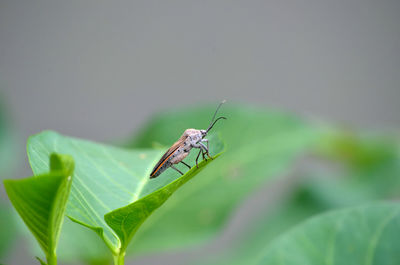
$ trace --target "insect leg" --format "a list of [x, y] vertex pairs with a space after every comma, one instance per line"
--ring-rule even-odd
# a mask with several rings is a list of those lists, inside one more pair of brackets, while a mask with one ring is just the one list
[[207, 151], [205, 151], [202, 149], [201, 149], [203, 160], [207, 161], [206, 157], [205, 156], [205, 152]]
[[199, 157], [200, 153], [201, 152], [203, 160], [207, 161], [206, 157], [205, 156], [206, 151], [202, 145], [199, 145], [199, 147], [200, 151], [198, 155]]
[[198, 161], [200, 154], [201, 152], [202, 154], [202, 150], [200, 147], [200, 149], [195, 161], [196, 161], [196, 166], [198, 169]]
[[209, 155], [209, 151], [208, 153], [209, 147], [209, 143], [208, 139], [204, 139], [204, 140], [207, 144], [207, 154], [210, 158], [211, 159], [213, 160], [213, 157]]
[[184, 175], [180, 170], [176, 168], [172, 165], [170, 167], [177, 171], [182, 175]]
[[181, 163], [182, 163], [188, 167], [190, 169], [192, 168], [187, 164], [185, 162], [181, 161]]
[[207, 156], [211, 159], [213, 159], [209, 154], [208, 148], [202, 143], [201, 142], [199, 143], [201, 147], [205, 152]]

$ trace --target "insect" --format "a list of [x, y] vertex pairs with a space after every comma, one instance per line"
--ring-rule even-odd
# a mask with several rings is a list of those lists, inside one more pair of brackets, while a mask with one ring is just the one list
[[[192, 148], [198, 148], [200, 149], [195, 161], [198, 169], [198, 160], [201, 153], [203, 158], [203, 159], [207, 161], [206, 155], [211, 159], [213, 159], [209, 153], [209, 144], [208, 139], [205, 138], [207, 134], [212, 128], [218, 120], [227, 118], [222, 116], [215, 119], [215, 118], [219, 109], [223, 103], [225, 103], [224, 99], [218, 106], [207, 130], [186, 129], [182, 135], [166, 152], [161, 158], [155, 166], [153, 170], [150, 175], [150, 178], [156, 178], [168, 168], [170, 167], [177, 171], [182, 175], [184, 174], [178, 169], [173, 165], [180, 163], [182, 163], [190, 169], [192, 168], [186, 163], [182, 160], [187, 157]], [[206, 142], [207, 146], [204, 144]]]

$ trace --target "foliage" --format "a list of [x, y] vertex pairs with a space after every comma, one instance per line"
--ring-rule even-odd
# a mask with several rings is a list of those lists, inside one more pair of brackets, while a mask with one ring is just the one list
[[[173, 192], [201, 171], [205, 165], [213, 162], [214, 160], [203, 161], [199, 164], [199, 168], [194, 167], [183, 176], [178, 178], [176, 173], [170, 171], [162, 177], [150, 180], [149, 175], [154, 164], [161, 156], [162, 150], [142, 149], [129, 150], [63, 136], [55, 132], [47, 131], [30, 138], [28, 142], [28, 154], [32, 168], [35, 174], [41, 174], [47, 166], [46, 159], [53, 152], [70, 154], [76, 161], [73, 184], [67, 207], [67, 215], [70, 219], [95, 231], [104, 241], [116, 258], [123, 259], [126, 248], [136, 231], [152, 212], [159, 207], [171, 196]], [[215, 139], [215, 144], [210, 151], [216, 158], [224, 146]]]
[[[69, 156], [61, 156], [53, 153], [50, 157], [50, 172], [37, 176], [25, 179], [15, 180], [5, 180], [4, 183], [7, 193], [13, 205], [27, 226], [35, 237], [45, 254], [49, 265], [56, 264], [56, 249], [59, 235], [64, 217], [64, 213], [72, 181], [73, 161]], [[45, 263], [39, 259], [42, 264]]]
[[[182, 176], [169, 169], [156, 179], [149, 179], [150, 171], [165, 150], [188, 128], [205, 129], [216, 106], [192, 107], [177, 111], [166, 111], [155, 116], [122, 148], [64, 136], [52, 131], [45, 131], [29, 138], [27, 150], [30, 163], [36, 179], [62, 172], [65, 164], [48, 161], [52, 154], [69, 154], [75, 161], [72, 185], [66, 208], [67, 219], [60, 237], [60, 258], [69, 261], [83, 260], [89, 264], [109, 264], [113, 255], [115, 264], [123, 264], [125, 253], [137, 255], [155, 253], [197, 245], [214, 237], [222, 230], [232, 214], [246, 197], [278, 176], [286, 175], [300, 157], [306, 156], [316, 164], [305, 172], [291, 174], [297, 179], [291, 191], [271, 209], [259, 208], [260, 215], [224, 254], [208, 260], [202, 259], [201, 264], [276, 264], [278, 256], [290, 265], [304, 261], [308, 264], [319, 264], [323, 261], [341, 261], [341, 255], [347, 256], [350, 245], [354, 251], [353, 264], [367, 261], [371, 264], [391, 264], [390, 259], [399, 261], [397, 246], [386, 246], [382, 240], [366, 242], [380, 230], [391, 245], [399, 232], [396, 228], [398, 207], [395, 203], [367, 204], [377, 200], [398, 198], [400, 169], [399, 143], [397, 137], [355, 133], [310, 123], [290, 114], [239, 105], [223, 106], [221, 113], [229, 119], [217, 123], [209, 136], [211, 153], [215, 159], [201, 162], [198, 169], [195, 165], [196, 149], [184, 160], [191, 165], [191, 169], [178, 165], [186, 174]], [[37, 232], [53, 226], [51, 222], [33, 223], [26, 208], [22, 209], [24, 195], [52, 188], [49, 183], [25, 193], [12, 194], [10, 184], [28, 189], [27, 185], [21, 185], [27, 180], [5, 182], [10, 199], [47, 254], [56, 246], [58, 233], [48, 230], [51, 240], [46, 241]], [[332, 209], [352, 206], [361, 204], [368, 205], [333, 212], [326, 215], [318, 215]], [[349, 243], [345, 245], [329, 241], [337, 231], [336, 237]], [[370, 228], [351, 234], [353, 227], [365, 225]], [[50, 205], [55, 196], [53, 191], [45, 201]], [[378, 259], [371, 259], [372, 250], [376, 251]], [[323, 247], [324, 239], [332, 244]], [[50, 220], [51, 210], [45, 217]], [[391, 258], [383, 259], [383, 253]]]
[[321, 215], [311, 219], [289, 231], [270, 244], [263, 250], [258, 264], [285, 264], [289, 265], [302, 264], [316, 265], [323, 264], [367, 264], [392, 265], [397, 264], [400, 260], [400, 246], [397, 241], [400, 236], [400, 205], [388, 203], [377, 205], [359, 207], [336, 211]]
[[333, 209], [363, 204], [379, 200], [400, 199], [400, 150], [399, 139], [392, 135], [387, 135], [367, 133], [358, 133], [331, 128], [323, 132], [313, 151], [313, 155], [309, 158], [307, 170], [293, 175], [296, 180], [296, 184], [281, 201], [272, 207], [260, 210], [262, 214], [245, 229], [234, 244], [220, 255], [210, 258], [206, 263], [203, 259], [199, 264], [257, 264], [257, 258], [264, 250], [266, 245], [288, 229], [314, 215]]

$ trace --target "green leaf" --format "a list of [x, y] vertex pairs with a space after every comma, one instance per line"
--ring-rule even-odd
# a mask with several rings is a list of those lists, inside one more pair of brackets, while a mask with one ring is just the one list
[[392, 135], [380, 133], [373, 133], [364, 131], [344, 130], [337, 128], [325, 128], [323, 136], [319, 142], [317, 151], [321, 155], [329, 158], [335, 160], [346, 162], [349, 167], [360, 170], [369, 170], [377, 165], [381, 165], [399, 154], [400, 140], [397, 135]]
[[[213, 131], [220, 135], [226, 146], [226, 153], [207, 168], [208, 173], [191, 181], [185, 185], [185, 189], [178, 190], [173, 197], [166, 202], [163, 207], [153, 214], [137, 233], [132, 243], [132, 252], [141, 253], [148, 253], [195, 245], [209, 239], [216, 235], [224, 226], [232, 213], [245, 197], [262, 185], [269, 179], [280, 175], [289, 170], [295, 159], [312, 146], [317, 136], [316, 130], [305, 122], [298, 118], [288, 114], [243, 106], [230, 106], [226, 104], [221, 109], [221, 116], [225, 116], [229, 119], [221, 121], [214, 126]], [[131, 142], [130, 146], [137, 147], [150, 147], [156, 145], [170, 145], [185, 128], [207, 128], [216, 106], [185, 109], [178, 111], [166, 111], [152, 119]], [[210, 147], [214, 144], [210, 139]]]
[[[64, 218], [64, 219], [57, 248], [57, 262], [64, 264], [79, 264], [102, 265], [108, 265], [112, 263], [112, 255], [105, 243], [95, 232], [73, 221], [69, 218]], [[28, 240], [29, 246], [29, 250], [32, 256], [40, 256], [41, 250], [36, 242], [34, 237], [29, 234], [29, 230], [25, 227], [22, 221], [18, 222], [18, 227], [26, 240]]]
[[[122, 255], [133, 234], [150, 214], [157, 208], [180, 186], [195, 175], [200, 172], [204, 165], [212, 161], [202, 162], [199, 169], [194, 168], [182, 177], [173, 170], [169, 169], [156, 179], [148, 178], [154, 165], [160, 158], [164, 150], [141, 149], [129, 150], [63, 136], [54, 132], [47, 131], [31, 137], [28, 142], [28, 154], [32, 168], [35, 174], [41, 174], [48, 166], [46, 162], [49, 155], [53, 152], [67, 153], [73, 157], [76, 162], [70, 198], [67, 207], [67, 215], [74, 221], [90, 228], [100, 235], [114, 255]], [[211, 148], [210, 152], [214, 155], [221, 151], [223, 146], [218, 139], [214, 138], [216, 145]], [[120, 218], [125, 218], [123, 230], [114, 225], [121, 221]], [[133, 220], [133, 216], [139, 218]], [[195, 155], [192, 151], [191, 156]]]
[[399, 264], [400, 260], [400, 246], [397, 241], [400, 236], [400, 205], [393, 203], [385, 203], [376, 205], [352, 208], [343, 210], [335, 211], [312, 218], [291, 230], [280, 237], [265, 248], [262, 254], [258, 264], [284, 264], [288, 265], [303, 264], [313, 265], [328, 264], [341, 264], [392, 265]]
[[[302, 165], [302, 171], [292, 173], [294, 179], [290, 183], [297, 182], [296, 186], [284, 197], [282, 201], [278, 201], [273, 207], [269, 205], [264, 209], [260, 209], [261, 215], [247, 227], [240, 232], [239, 239], [231, 246], [221, 254], [210, 258], [207, 263], [202, 259], [198, 264], [255, 264], [258, 253], [275, 237], [312, 215], [336, 208], [359, 205], [378, 200], [400, 198], [400, 171], [399, 138], [376, 133], [358, 132], [341, 132], [335, 128], [321, 135], [318, 144], [318, 153], [323, 159], [316, 159], [307, 173]], [[333, 171], [330, 167], [331, 163], [335, 166]]]
[[66, 205], [72, 181], [73, 162], [71, 157], [56, 154], [52, 154], [50, 160], [50, 171], [49, 173], [25, 179], [13, 180], [4, 180], [5, 189], [14, 207], [34, 236], [45, 253], [49, 264], [53, 264], [55, 257], [55, 253], [64, 215]]

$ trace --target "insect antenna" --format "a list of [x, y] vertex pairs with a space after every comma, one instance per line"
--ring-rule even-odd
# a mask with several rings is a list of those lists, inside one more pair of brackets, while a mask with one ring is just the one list
[[218, 118], [214, 121], [215, 118], [217, 113], [221, 106], [223, 104], [227, 101], [225, 100], [223, 100], [218, 106], [215, 112], [208, 128], [206, 131], [208, 132], [214, 125], [219, 119], [226, 119], [226, 117], [220, 117]]
[[207, 132], [212, 129], [212, 128], [217, 121], [221, 119], [225, 119], [226, 121], [227, 118], [222, 116], [218, 118], [211, 124], [213, 125], [209, 125], [211, 126], [205, 131]]

